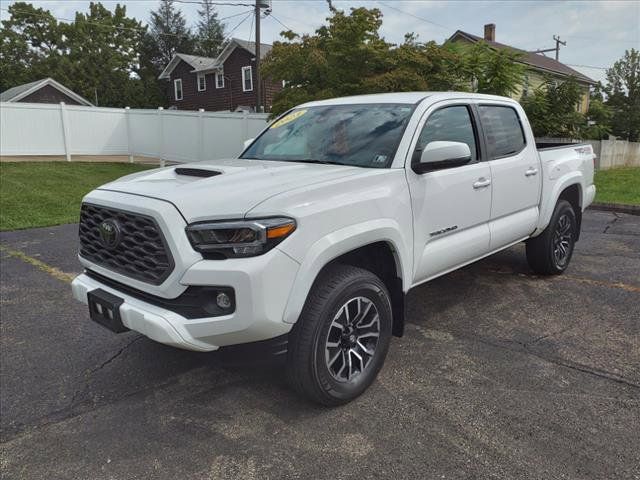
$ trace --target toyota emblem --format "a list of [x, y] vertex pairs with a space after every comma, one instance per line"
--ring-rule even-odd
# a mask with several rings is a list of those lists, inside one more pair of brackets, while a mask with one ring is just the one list
[[119, 244], [121, 235], [119, 226], [115, 220], [109, 220], [104, 221], [100, 224], [99, 229], [100, 236], [102, 243], [106, 248], [113, 249]]

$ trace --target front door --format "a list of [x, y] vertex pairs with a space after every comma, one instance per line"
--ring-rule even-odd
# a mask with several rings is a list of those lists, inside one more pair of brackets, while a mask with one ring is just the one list
[[432, 107], [423, 117], [420, 136], [414, 141], [411, 151], [420, 150], [433, 141], [452, 141], [468, 143], [472, 158], [468, 164], [419, 174], [407, 167], [407, 174], [412, 202], [414, 222], [414, 285], [444, 273], [488, 253], [490, 240], [488, 222], [490, 215], [492, 182], [488, 163], [481, 161], [479, 135], [470, 105], [453, 102]]

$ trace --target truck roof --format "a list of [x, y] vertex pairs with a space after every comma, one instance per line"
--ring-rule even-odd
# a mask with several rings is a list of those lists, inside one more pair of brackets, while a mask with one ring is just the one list
[[332, 105], [379, 103], [408, 104], [414, 104], [419, 102], [428, 97], [437, 97], [437, 100], [443, 100], [457, 98], [464, 98], [489, 100], [514, 101], [507, 97], [474, 93], [462, 92], [396, 92], [390, 93], [371, 94], [341, 97], [304, 103], [299, 107], [308, 107]]

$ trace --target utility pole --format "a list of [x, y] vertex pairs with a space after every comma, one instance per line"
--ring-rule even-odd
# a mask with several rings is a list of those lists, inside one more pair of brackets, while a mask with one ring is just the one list
[[256, 82], [256, 112], [262, 112], [262, 91], [261, 86], [260, 63], [260, 46], [261, 42], [260, 37], [260, 20], [262, 1], [260, 0], [255, 0], [255, 23], [256, 27], [255, 36], [255, 57], [256, 76], [255, 74]]
[[561, 41], [559, 36], [555, 35], [553, 35], [553, 39], [556, 43], [556, 44], [555, 48], [545, 49], [540, 49], [529, 53], [543, 53], [548, 52], [555, 51], [555, 58], [558, 62], [559, 61], [559, 57], [560, 45], [566, 46], [566, 41]]
[[553, 38], [556, 43], [556, 52], [555, 59], [559, 61], [559, 57], [560, 45], [566, 46], [566, 41], [561, 41], [559, 36], [554, 35]]

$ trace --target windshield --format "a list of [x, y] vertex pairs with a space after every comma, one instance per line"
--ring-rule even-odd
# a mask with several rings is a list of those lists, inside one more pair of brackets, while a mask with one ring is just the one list
[[242, 154], [240, 158], [249, 159], [326, 163], [375, 168], [385, 168], [390, 166], [405, 128], [414, 109], [414, 105], [400, 104], [352, 104], [313, 107], [294, 109], [276, 121]]

